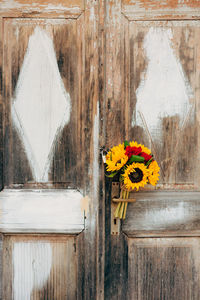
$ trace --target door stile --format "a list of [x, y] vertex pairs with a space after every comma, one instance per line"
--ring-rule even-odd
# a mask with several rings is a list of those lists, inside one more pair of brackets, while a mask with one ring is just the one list
[[[126, 20], [121, 13], [121, 1], [106, 1], [106, 19], [105, 23], [106, 33], [106, 55], [105, 70], [106, 74], [105, 81], [106, 86], [105, 105], [106, 115], [104, 120], [105, 124], [105, 144], [108, 149], [123, 142], [128, 132], [126, 132], [127, 126], [127, 121], [125, 117], [128, 108], [124, 98], [126, 98], [125, 94], [128, 83], [126, 87], [124, 87], [124, 77], [128, 78], [124, 71], [124, 21], [126, 24]], [[124, 234], [114, 235], [111, 234], [111, 200], [112, 196], [111, 192], [112, 184], [110, 179], [106, 178], [105, 191], [105, 285], [104, 287], [105, 299], [126, 299], [128, 276], [128, 250], [126, 238]]]

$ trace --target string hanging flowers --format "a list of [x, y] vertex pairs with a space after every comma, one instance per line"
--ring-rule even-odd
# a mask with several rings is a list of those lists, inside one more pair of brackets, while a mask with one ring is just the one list
[[[159, 173], [160, 169], [156, 161], [153, 156], [150, 149], [141, 144], [139, 144], [135, 141], [130, 142], [126, 141], [125, 142], [114, 147], [107, 153], [105, 162], [106, 166], [106, 176], [113, 178], [118, 176], [121, 183], [121, 193], [122, 199], [128, 199], [130, 191], [136, 190], [137, 191], [141, 188], [148, 184], [155, 186], [159, 179]], [[119, 203], [115, 212], [115, 217], [124, 219], [126, 215], [127, 205], [128, 201], [123, 201]]]

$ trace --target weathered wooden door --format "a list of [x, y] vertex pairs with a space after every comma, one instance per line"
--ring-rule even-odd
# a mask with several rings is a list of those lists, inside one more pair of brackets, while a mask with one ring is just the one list
[[101, 292], [97, 279], [98, 268], [97, 259], [100, 255], [98, 244], [99, 239], [97, 234], [99, 169], [98, 159], [99, 137], [99, 109], [98, 102], [101, 97], [98, 82], [100, 77], [98, 51], [98, 19], [100, 7], [96, 1], [71, 0], [55, 1], [23, 1], [0, 1], [0, 12], [1, 94], [0, 98], [1, 124], [0, 152], [1, 184], [0, 200], [1, 212], [0, 220], [1, 244], [1, 277], [2, 285], [0, 298], [6, 300], [48, 299], [52, 300], [95, 299]]
[[[106, 222], [105, 299], [158, 300], [183, 300], [200, 299], [200, 262], [199, 258], [200, 250], [200, 195], [199, 191], [200, 185], [199, 169], [200, 161], [199, 139], [200, 129], [199, 120], [200, 92], [200, 6], [199, 1], [173, 1], [124, 0], [120, 1], [108, 1], [106, 25], [107, 34], [106, 45], [106, 110], [106, 146], [110, 147], [118, 144], [125, 140], [135, 140], [151, 148], [161, 168], [160, 182], [156, 190], [148, 190], [136, 194], [137, 202], [129, 204], [127, 216], [121, 227], [121, 233], [117, 236], [117, 225], [113, 219], [109, 220], [110, 210], [107, 208]], [[108, 191], [111, 187], [109, 182], [106, 183], [107, 198], [106, 207], [109, 207], [111, 196]], [[114, 184], [112, 192], [114, 197], [117, 190]]]
[[[199, 145], [200, 61], [200, 4], [194, 0], [171, 1], [113, 0], [33, 1], [0, 1], [0, 68], [1, 72], [0, 101], [0, 171], [1, 190], [0, 194], [1, 270], [1, 281], [0, 298], [6, 300], [48, 299], [52, 300], [77, 299], [185, 300], [200, 299], [200, 267], [199, 254], [200, 248], [199, 177], [200, 149]], [[116, 193], [117, 185], [113, 186], [112, 193], [110, 181], [104, 185], [103, 166], [99, 155], [101, 146], [110, 147], [126, 139], [135, 140], [150, 147], [161, 167], [161, 178], [157, 190], [149, 190], [137, 194], [137, 202], [129, 206], [126, 220], [120, 228], [112, 216], [111, 196]]]

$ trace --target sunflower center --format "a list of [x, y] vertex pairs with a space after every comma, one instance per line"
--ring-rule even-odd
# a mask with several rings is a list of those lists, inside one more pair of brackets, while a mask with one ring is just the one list
[[142, 181], [143, 177], [143, 173], [141, 169], [137, 168], [133, 169], [135, 170], [135, 172], [131, 172], [129, 175], [129, 177], [132, 183], [137, 183], [141, 181]]

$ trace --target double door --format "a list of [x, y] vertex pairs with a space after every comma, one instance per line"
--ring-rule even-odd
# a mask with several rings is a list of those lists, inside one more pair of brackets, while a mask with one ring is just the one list
[[[1, 299], [10, 300], [48, 299], [53, 300], [93, 299], [170, 300], [195, 300], [200, 298], [200, 266], [199, 262], [200, 240], [199, 188], [200, 184], [199, 169], [200, 158], [199, 145], [200, 61], [199, 24], [200, 6], [196, 1], [137, 1], [122, 0], [108, 1], [74, 0], [45, 2], [40, 0], [33, 3], [25, 0], [13, 2], [5, 1], [0, 3], [1, 56], [0, 133], [0, 176], [1, 190], [0, 194], [1, 268]], [[137, 202], [129, 204], [126, 220], [121, 223], [114, 219], [112, 199], [118, 192], [118, 185], [104, 178], [104, 168], [100, 149], [112, 147], [126, 140], [137, 140], [151, 148], [161, 168], [159, 185], [153, 190], [147, 189], [136, 194]]]

